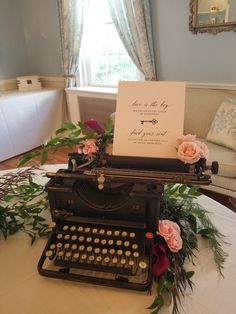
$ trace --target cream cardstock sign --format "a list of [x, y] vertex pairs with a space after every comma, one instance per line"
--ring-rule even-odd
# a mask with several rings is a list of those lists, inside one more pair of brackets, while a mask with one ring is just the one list
[[116, 110], [113, 151], [113, 155], [169, 158], [177, 158], [176, 151], [176, 139], [183, 134], [185, 94], [185, 83], [179, 82], [119, 82]]

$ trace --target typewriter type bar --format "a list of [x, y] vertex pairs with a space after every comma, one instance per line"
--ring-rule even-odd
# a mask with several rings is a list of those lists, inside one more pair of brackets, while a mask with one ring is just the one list
[[38, 270], [41, 275], [64, 279], [73, 280], [123, 288], [143, 291], [148, 289], [152, 283], [151, 268], [152, 264], [150, 250], [151, 240], [145, 238], [145, 234], [139, 230], [116, 227], [111, 227], [99, 225], [68, 223], [64, 225], [56, 225], [50, 239], [47, 244], [40, 259], [38, 266]]

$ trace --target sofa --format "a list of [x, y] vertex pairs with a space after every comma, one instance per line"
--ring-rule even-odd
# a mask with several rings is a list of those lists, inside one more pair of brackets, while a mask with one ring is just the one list
[[[221, 86], [223, 85], [215, 86], [199, 85], [197, 89], [195, 83], [193, 86], [189, 85], [187, 89], [185, 109], [184, 130], [184, 134], [196, 134], [199, 139], [207, 144], [210, 153], [208, 160], [209, 165], [213, 161], [218, 161], [219, 165], [219, 170], [217, 175], [211, 175], [212, 180], [212, 184], [208, 186], [204, 186], [204, 189], [224, 195], [234, 199], [236, 199], [236, 151], [234, 145], [234, 149], [226, 147], [227, 146], [227, 135], [220, 141], [218, 136], [214, 137], [210, 136], [210, 130], [217, 114], [219, 119], [222, 115], [219, 109], [222, 104], [226, 102], [230, 102], [234, 104], [235, 108], [233, 112], [234, 116], [234, 122], [233, 131], [236, 132], [236, 93], [235, 86]], [[234, 142], [236, 146], [236, 137], [234, 137]], [[221, 125], [222, 130], [225, 125]]]

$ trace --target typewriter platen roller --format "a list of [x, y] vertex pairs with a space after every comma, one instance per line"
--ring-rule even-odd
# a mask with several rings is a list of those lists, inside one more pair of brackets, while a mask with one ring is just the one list
[[47, 173], [50, 179], [45, 188], [48, 193], [53, 223], [53, 231], [38, 264], [38, 270], [41, 275], [64, 279], [73, 280], [137, 290], [147, 290], [152, 282], [152, 261], [151, 250], [161, 209], [160, 204], [162, 196], [164, 182], [177, 182], [189, 184], [210, 184], [210, 176], [203, 173], [204, 163], [198, 164], [191, 168], [180, 166], [170, 161], [169, 167], [172, 171], [168, 171], [168, 161], [157, 164], [158, 160], [146, 163], [152, 168], [145, 167], [145, 158], [142, 158], [142, 167], [140, 161], [134, 159], [134, 167], [131, 168], [130, 160], [119, 158], [110, 159], [84, 165], [79, 155], [73, 154], [69, 159], [68, 169], [62, 169], [55, 173]]

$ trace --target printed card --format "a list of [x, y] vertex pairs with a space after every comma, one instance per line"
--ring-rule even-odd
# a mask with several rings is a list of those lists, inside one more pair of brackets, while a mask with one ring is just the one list
[[177, 158], [176, 151], [176, 139], [183, 134], [185, 95], [185, 83], [179, 82], [158, 82], [154, 81], [136, 82], [128, 82], [120, 81], [118, 89], [115, 123], [113, 150], [113, 155], [165, 158]]

